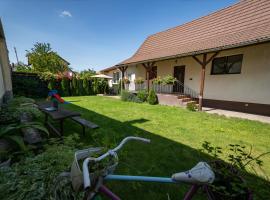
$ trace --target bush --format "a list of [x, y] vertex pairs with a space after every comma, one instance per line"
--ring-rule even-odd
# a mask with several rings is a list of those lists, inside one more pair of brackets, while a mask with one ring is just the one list
[[83, 80], [83, 85], [84, 95], [88, 95], [89, 93], [89, 82], [85, 77]]
[[78, 143], [78, 136], [69, 136], [64, 139], [64, 144], [61, 142], [56, 142], [55, 140], [51, 140], [50, 144], [45, 147], [46, 151], [36, 156], [30, 155], [26, 158], [22, 158], [19, 162], [14, 164], [9, 168], [0, 168], [0, 199], [5, 200], [20, 200], [25, 199], [29, 200], [40, 199], [50, 199], [50, 196], [54, 180], [59, 174], [69, 168], [74, 157], [74, 153], [76, 148], [81, 146]]
[[154, 105], [158, 103], [158, 101], [155, 91], [151, 89], [147, 98], [147, 102], [152, 105]]
[[78, 79], [74, 77], [71, 82], [71, 87], [72, 85], [71, 89], [72, 87], [72, 95], [74, 96], [78, 95], [77, 87], [78, 85], [77, 80]]
[[147, 98], [148, 95], [146, 90], [140, 90], [137, 94], [138, 99], [139, 99], [143, 102], [145, 102]]
[[69, 96], [69, 92], [70, 88], [69, 89], [70, 82], [69, 84], [69, 79], [65, 78], [63, 78], [61, 82], [61, 84], [63, 96]]
[[121, 93], [121, 100], [124, 101], [129, 101], [130, 98], [132, 94], [129, 92], [125, 90], [122, 90]]
[[188, 102], [186, 106], [187, 109], [191, 111], [197, 111], [198, 107], [196, 104], [196, 102]]
[[168, 75], [164, 77], [163, 76], [162, 83], [165, 84], [174, 84], [176, 80], [176, 78], [172, 77], [174, 76]]
[[121, 99], [122, 101], [126, 101], [138, 103], [142, 103], [143, 101], [136, 96], [136, 95], [125, 90], [124, 89], [121, 93]]
[[144, 83], [144, 79], [140, 77], [134, 80], [135, 84], [143, 84]]

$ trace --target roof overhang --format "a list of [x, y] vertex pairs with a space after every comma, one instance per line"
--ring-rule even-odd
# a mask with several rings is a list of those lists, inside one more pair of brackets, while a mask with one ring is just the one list
[[270, 37], [265, 37], [267, 38], [263, 38], [249, 41], [236, 44], [228, 45], [214, 48], [197, 51], [189, 52], [186, 53], [173, 55], [150, 59], [142, 60], [135, 62], [126, 63], [122, 63], [115, 65], [115, 68], [122, 66], [131, 65], [141, 64], [143, 63], [150, 62], [173, 59], [178, 58], [190, 56], [203, 54], [206, 53], [212, 53], [218, 51], [226, 50], [244, 47], [247, 46], [255, 45], [268, 42], [270, 41]]

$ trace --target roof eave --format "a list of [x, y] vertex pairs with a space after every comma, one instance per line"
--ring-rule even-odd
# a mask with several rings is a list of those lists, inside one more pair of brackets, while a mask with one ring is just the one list
[[116, 67], [128, 65], [141, 64], [147, 62], [151, 62], [155, 61], [166, 60], [176, 58], [185, 57], [189, 56], [202, 54], [205, 53], [209, 53], [217, 51], [232, 49], [242, 47], [258, 44], [268, 42], [270, 41], [270, 37], [265, 37], [267, 38], [263, 38], [249, 41], [236, 44], [229, 45], [213, 48], [197, 51], [189, 52], [181, 54], [177, 54], [169, 56], [167, 56], [156, 58], [144, 60], [142, 60], [134, 62], [121, 63], [116, 65]]

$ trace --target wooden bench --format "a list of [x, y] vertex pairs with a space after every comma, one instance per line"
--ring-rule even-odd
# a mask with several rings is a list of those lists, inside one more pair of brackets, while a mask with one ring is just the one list
[[95, 124], [94, 123], [82, 118], [78, 116], [74, 116], [76, 117], [72, 117], [71, 119], [81, 125], [83, 129], [83, 135], [85, 135], [85, 127], [89, 128], [94, 129], [98, 128], [99, 126]]

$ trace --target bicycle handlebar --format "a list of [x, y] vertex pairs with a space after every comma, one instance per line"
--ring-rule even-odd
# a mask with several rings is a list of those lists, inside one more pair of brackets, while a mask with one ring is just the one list
[[146, 143], [150, 143], [150, 139], [143, 138], [139, 137], [129, 136], [122, 140], [118, 146], [113, 149], [109, 150], [104, 154], [97, 158], [86, 158], [83, 163], [83, 171], [84, 187], [85, 189], [91, 186], [91, 182], [90, 177], [88, 166], [89, 162], [92, 161], [96, 162], [100, 161], [108, 156], [115, 156], [116, 158], [116, 152], [121, 149], [124, 145], [126, 143], [131, 140], [136, 140], [141, 141]]

